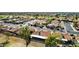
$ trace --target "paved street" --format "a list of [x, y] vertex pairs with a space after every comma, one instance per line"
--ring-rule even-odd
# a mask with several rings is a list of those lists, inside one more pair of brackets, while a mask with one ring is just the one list
[[79, 34], [79, 32], [74, 31], [71, 26], [71, 23], [69, 22], [64, 22], [64, 24], [68, 33], [75, 34]]

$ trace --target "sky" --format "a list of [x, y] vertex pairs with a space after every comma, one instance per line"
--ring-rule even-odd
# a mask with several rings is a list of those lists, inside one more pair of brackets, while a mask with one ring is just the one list
[[74, 11], [72, 12], [79, 11], [78, 3], [79, 5], [78, 0], [74, 1], [76, 0], [1, 0], [0, 3], [0, 11], [7, 12], [5, 11], [11, 12], [15, 12], [19, 11], [24, 12], [62, 12], [60, 11], [64, 12], [68, 12], [66, 11], [70, 12]]

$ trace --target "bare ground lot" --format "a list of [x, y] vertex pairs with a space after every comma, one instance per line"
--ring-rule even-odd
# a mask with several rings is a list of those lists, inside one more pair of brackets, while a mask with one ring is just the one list
[[45, 46], [44, 42], [38, 40], [32, 39], [28, 46], [29, 47], [45, 47]]
[[[5, 44], [4, 48], [5, 47], [26, 47], [26, 41], [23, 39], [17, 37], [11, 36], [7, 37], [6, 35], [0, 33], [0, 44], [7, 42], [9, 43]], [[45, 47], [45, 46], [44, 42], [41, 41], [37, 39], [38, 40], [32, 39], [28, 46], [29, 47]]]

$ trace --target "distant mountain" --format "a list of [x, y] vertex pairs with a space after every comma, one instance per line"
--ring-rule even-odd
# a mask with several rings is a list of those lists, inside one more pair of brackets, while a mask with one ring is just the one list
[[68, 16], [73, 15], [78, 15], [79, 17], [79, 12], [0, 12], [0, 15], [37, 15], [35, 14], [42, 15], [56, 15], [56, 14], [60, 15], [64, 15]]

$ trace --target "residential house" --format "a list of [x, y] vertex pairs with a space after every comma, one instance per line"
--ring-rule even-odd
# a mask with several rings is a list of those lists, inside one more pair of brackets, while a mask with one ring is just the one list
[[72, 38], [68, 33], [64, 33], [66, 34], [63, 34], [63, 37], [65, 41], [71, 40]]

